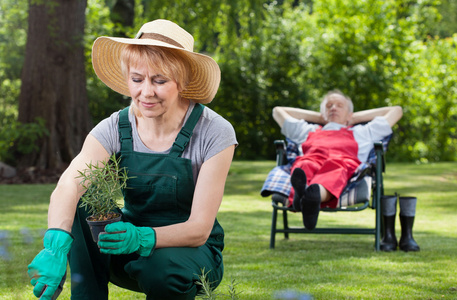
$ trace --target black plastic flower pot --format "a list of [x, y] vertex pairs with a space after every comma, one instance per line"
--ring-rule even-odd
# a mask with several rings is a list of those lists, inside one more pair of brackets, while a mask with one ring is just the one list
[[116, 213], [116, 217], [105, 220], [93, 220], [92, 216], [87, 217], [86, 220], [89, 226], [91, 231], [92, 237], [95, 243], [98, 243], [98, 240], [99, 234], [105, 232], [105, 227], [106, 225], [120, 221], [122, 217], [122, 215], [118, 213]]

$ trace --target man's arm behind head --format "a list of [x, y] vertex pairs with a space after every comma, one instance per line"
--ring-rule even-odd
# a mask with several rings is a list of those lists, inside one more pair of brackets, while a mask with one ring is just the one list
[[400, 106], [387, 106], [389, 107], [384, 107], [367, 110], [356, 112], [352, 115], [351, 125], [361, 123], [368, 122], [372, 120], [378, 116], [384, 116], [391, 127], [393, 127], [401, 118], [403, 114], [402, 107]]
[[309, 110], [302, 109], [298, 108], [277, 106], [273, 108], [273, 117], [280, 127], [282, 127], [286, 119], [292, 117], [296, 119], [302, 119], [308, 122], [319, 124], [324, 124], [326, 123], [321, 113]]

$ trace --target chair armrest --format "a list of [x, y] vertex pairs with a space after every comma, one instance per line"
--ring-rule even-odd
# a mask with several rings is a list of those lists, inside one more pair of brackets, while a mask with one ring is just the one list
[[288, 200], [288, 196], [284, 195], [280, 193], [274, 192], [271, 197], [272, 201], [272, 204], [277, 205], [281, 204], [279, 205], [286, 207], [287, 205]]
[[286, 150], [285, 141], [283, 140], [275, 140], [274, 142], [276, 153], [276, 162], [277, 166], [285, 165], [287, 162]]

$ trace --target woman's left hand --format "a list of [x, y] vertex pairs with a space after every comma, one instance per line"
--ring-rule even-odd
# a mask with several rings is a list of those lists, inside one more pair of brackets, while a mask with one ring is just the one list
[[100, 252], [106, 254], [129, 254], [135, 252], [142, 256], [149, 256], [155, 247], [156, 243], [156, 235], [154, 229], [147, 227], [137, 227], [130, 223], [122, 222], [118, 222], [107, 225], [105, 228], [105, 233], [100, 233], [98, 245], [100, 248]]

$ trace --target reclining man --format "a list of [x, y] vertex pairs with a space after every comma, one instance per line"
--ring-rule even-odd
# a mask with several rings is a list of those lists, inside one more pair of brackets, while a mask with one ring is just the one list
[[[287, 107], [274, 107], [273, 112], [273, 117], [280, 127], [283, 134], [297, 144], [301, 146], [303, 154], [297, 157], [292, 166], [291, 173], [291, 183], [293, 188], [289, 196], [289, 203], [292, 203], [294, 210], [302, 212], [304, 226], [308, 229], [314, 229], [317, 223], [320, 208], [323, 203], [328, 207], [335, 207], [336, 203], [348, 181], [361, 163], [366, 161], [374, 143], [391, 134], [392, 128], [402, 117], [402, 108], [398, 106], [385, 107], [353, 113], [353, 104], [351, 99], [338, 90], [334, 90], [327, 93], [323, 99], [320, 107], [321, 113], [302, 109]], [[367, 123], [363, 125], [351, 126], [359, 123]], [[325, 124], [323, 126], [315, 124]]]

